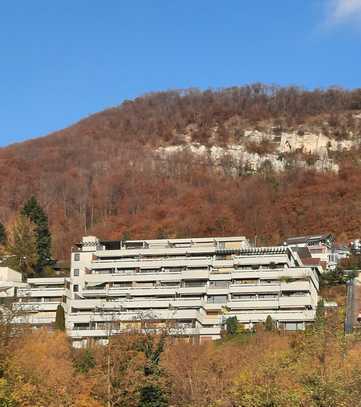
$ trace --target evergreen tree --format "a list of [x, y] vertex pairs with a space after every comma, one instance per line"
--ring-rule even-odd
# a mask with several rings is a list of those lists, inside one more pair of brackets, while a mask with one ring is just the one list
[[161, 355], [164, 351], [166, 336], [165, 334], [161, 334], [157, 341], [155, 336], [151, 334], [147, 334], [142, 340], [139, 348], [143, 350], [146, 360], [144, 368], [144, 374], [147, 379], [146, 384], [140, 388], [140, 398], [138, 407], [165, 407], [169, 405], [166, 390], [162, 385], [162, 379], [164, 379], [164, 372], [160, 365], [160, 361]]
[[226, 323], [226, 331], [228, 335], [232, 336], [237, 335], [237, 334], [239, 331], [239, 324], [236, 316], [227, 318]]
[[91, 349], [89, 348], [84, 349], [86, 350], [80, 350], [78, 353], [74, 364], [77, 371], [83, 374], [89, 373], [88, 372], [88, 371], [96, 366], [96, 361], [93, 354]]
[[36, 266], [36, 270], [39, 274], [46, 266], [52, 266], [51, 251], [51, 235], [48, 226], [48, 218], [34, 196], [33, 195], [26, 203], [23, 208], [21, 214], [29, 218], [36, 226], [35, 233], [36, 231], [38, 261]]
[[56, 330], [65, 331], [65, 317], [64, 308], [59, 304], [56, 311], [55, 328]]
[[38, 261], [36, 239], [35, 226], [29, 219], [22, 215], [20, 215], [15, 222], [10, 231], [5, 250], [8, 257], [5, 262], [6, 265], [22, 273], [24, 277], [28, 277], [34, 275], [34, 270]]
[[0, 225], [0, 245], [4, 245], [6, 242], [7, 238], [6, 234], [6, 230], [3, 224], [1, 222]]
[[169, 406], [167, 398], [162, 389], [158, 385], [154, 384], [150, 384], [145, 386], [140, 389], [140, 398], [138, 406], [141, 407], [165, 407]]
[[268, 331], [272, 331], [274, 326], [272, 317], [269, 315], [268, 315], [265, 322], [265, 330]]

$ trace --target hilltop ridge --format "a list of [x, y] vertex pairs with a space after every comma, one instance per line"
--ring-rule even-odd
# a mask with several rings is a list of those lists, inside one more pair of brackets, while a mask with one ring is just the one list
[[67, 259], [69, 246], [83, 234], [95, 233], [105, 238], [220, 235], [231, 234], [257, 235], [265, 243], [278, 243], [286, 235], [308, 233], [326, 229], [336, 234], [341, 241], [361, 235], [361, 176], [359, 171], [361, 130], [361, 89], [349, 91], [336, 88], [308, 91], [293, 87], [285, 88], [257, 84], [236, 88], [203, 91], [195, 90], [160, 92], [143, 96], [83, 119], [74, 125], [45, 137], [13, 145], [0, 149], [0, 221], [7, 223], [28, 197], [35, 193], [49, 215], [54, 241], [54, 255]]

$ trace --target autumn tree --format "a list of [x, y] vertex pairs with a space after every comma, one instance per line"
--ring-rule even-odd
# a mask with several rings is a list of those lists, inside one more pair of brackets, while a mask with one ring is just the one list
[[35, 268], [37, 264], [38, 260], [36, 240], [35, 225], [26, 217], [20, 214], [10, 229], [5, 251], [7, 255], [5, 262], [6, 265], [22, 273], [23, 277], [33, 276], [35, 272]]
[[33, 195], [25, 204], [21, 211], [22, 215], [27, 217], [34, 223], [36, 236], [37, 254], [38, 258], [36, 266], [36, 273], [43, 271], [44, 267], [52, 265], [51, 248], [51, 236], [48, 225], [48, 218], [44, 211], [41, 207], [38, 202]]
[[[0, 380], [5, 377], [6, 361], [8, 357], [14, 350], [14, 342], [27, 331], [26, 326], [15, 322], [24, 316], [24, 314], [16, 302], [14, 298], [8, 297], [0, 298]], [[6, 383], [2, 383], [4, 393], [5, 391]]]
[[137, 338], [133, 335], [127, 334], [117, 335], [110, 337], [108, 345], [98, 348], [95, 356], [96, 366], [94, 370], [94, 376], [96, 379], [96, 385], [94, 391], [98, 399], [102, 399], [107, 407], [127, 406], [132, 407], [138, 407], [139, 399], [139, 389], [144, 381], [144, 366], [145, 360], [144, 355], [140, 349], [136, 346]]
[[9, 355], [5, 377], [11, 385], [11, 394], [16, 406], [29, 407], [37, 406], [42, 407], [102, 407], [91, 395], [93, 382], [85, 377], [76, 373], [73, 367], [71, 346], [68, 340], [62, 332], [51, 332], [41, 329], [23, 336], [16, 341], [16, 350]]

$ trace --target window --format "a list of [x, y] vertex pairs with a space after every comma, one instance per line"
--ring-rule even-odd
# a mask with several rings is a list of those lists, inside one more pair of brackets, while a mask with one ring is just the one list
[[189, 281], [185, 281], [183, 282], [183, 286], [184, 288], [195, 287], [193, 288], [200, 287], [205, 287], [207, 283], [207, 281], [205, 280], [193, 280]]
[[74, 261], [79, 261], [80, 259], [80, 254], [79, 253], [75, 253], [74, 256]]
[[56, 302], [60, 303], [62, 301], [62, 297], [44, 297], [44, 302]]
[[259, 294], [258, 297], [258, 299], [276, 299], [278, 298], [278, 294]]
[[227, 299], [228, 299], [227, 295], [216, 295], [212, 296], [208, 296], [208, 303], [221, 304], [227, 303]]
[[223, 280], [219, 280], [217, 281], [210, 281], [210, 288], [228, 288], [229, 286], [229, 281]]
[[233, 279], [233, 284], [237, 285], [242, 284], [257, 284], [259, 280], [257, 279], [235, 279], [234, 281]]
[[256, 300], [256, 295], [254, 294], [232, 294], [232, 300], [236, 300], [234, 301], [241, 300]]
[[125, 288], [132, 287], [132, 282], [116, 282], [114, 283], [113, 283], [112, 287], [115, 288]]
[[73, 272], [74, 277], [80, 276], [79, 275], [79, 269], [74, 269]]
[[175, 287], [179, 287], [180, 285], [180, 283], [176, 281], [172, 282], [167, 282], [161, 281], [160, 284], [161, 287], [171, 287], [169, 288]]
[[78, 292], [79, 290], [79, 285], [74, 284], [73, 287], [73, 292]]
[[282, 329], [291, 331], [304, 330], [305, 328], [305, 323], [303, 322], [279, 322], [279, 328]]

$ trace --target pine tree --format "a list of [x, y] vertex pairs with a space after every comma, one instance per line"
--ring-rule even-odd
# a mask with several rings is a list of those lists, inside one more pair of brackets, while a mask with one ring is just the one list
[[151, 334], [145, 336], [140, 346], [144, 353], [146, 360], [144, 368], [144, 374], [147, 379], [145, 385], [140, 388], [140, 397], [138, 407], [166, 407], [169, 405], [166, 390], [162, 385], [162, 379], [164, 379], [164, 372], [160, 364], [160, 359], [165, 347], [166, 336], [163, 332], [160, 336], [157, 341], [155, 336]]
[[226, 323], [226, 331], [228, 335], [233, 336], [238, 334], [239, 332], [239, 324], [237, 318], [236, 316], [227, 318]]
[[145, 386], [140, 389], [140, 398], [139, 402], [138, 407], [167, 407], [169, 404], [166, 396], [164, 392], [161, 387], [155, 384], [150, 384]]
[[55, 328], [56, 330], [65, 331], [65, 315], [64, 308], [59, 304], [56, 311]]
[[0, 225], [0, 245], [4, 245], [6, 242], [7, 238], [6, 234], [6, 230], [3, 224], [1, 222]]
[[92, 351], [89, 347], [85, 349], [81, 350], [75, 354], [76, 358], [74, 364], [77, 371], [84, 374], [88, 373], [89, 370], [92, 369], [96, 366], [96, 361]]
[[10, 231], [5, 250], [8, 257], [4, 264], [22, 273], [24, 277], [33, 276], [35, 267], [38, 261], [36, 239], [35, 226], [27, 217], [20, 215], [16, 220]]
[[274, 326], [272, 317], [269, 315], [268, 315], [265, 322], [265, 330], [268, 331], [272, 331]]
[[36, 266], [36, 270], [39, 274], [46, 266], [52, 266], [51, 249], [51, 235], [48, 226], [48, 218], [34, 196], [33, 195], [26, 203], [23, 208], [21, 214], [29, 218], [36, 226], [35, 233], [36, 231], [38, 261]]

